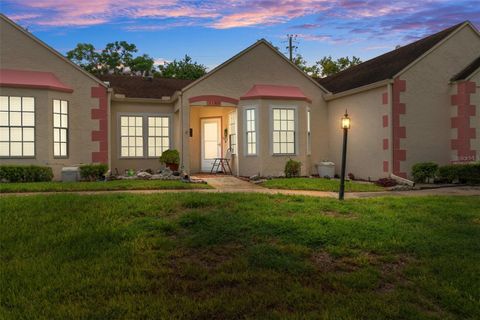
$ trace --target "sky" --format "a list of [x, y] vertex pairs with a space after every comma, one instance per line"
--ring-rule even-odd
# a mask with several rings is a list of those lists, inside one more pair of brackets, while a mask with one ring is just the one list
[[323, 0], [214, 0], [208, 1], [188, 0], [1, 0], [0, 11], [45, 42], [63, 54], [75, 47], [77, 43], [91, 43], [99, 50], [109, 42], [123, 40], [136, 44], [140, 54], [147, 53], [159, 62], [182, 58], [186, 54], [211, 69], [263, 37], [287, 54], [287, 34], [295, 35], [296, 52], [301, 54], [310, 65], [324, 56], [338, 57], [355, 55], [364, 61], [425, 36], [466, 20], [471, 21], [478, 29], [480, 25], [480, 0], [412, 0], [406, 1], [370, 0], [366, 1], [352, 0], [327, 1]]

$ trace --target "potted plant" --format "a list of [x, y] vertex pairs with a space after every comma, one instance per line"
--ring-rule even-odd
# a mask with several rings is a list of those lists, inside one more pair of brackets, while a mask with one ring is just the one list
[[159, 159], [160, 162], [165, 164], [167, 167], [173, 171], [178, 171], [179, 164], [180, 160], [179, 153], [177, 150], [173, 149], [171, 150], [165, 150], [162, 154]]

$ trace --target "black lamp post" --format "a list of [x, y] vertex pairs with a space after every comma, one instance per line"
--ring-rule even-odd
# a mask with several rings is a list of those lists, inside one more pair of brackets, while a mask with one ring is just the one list
[[347, 143], [348, 131], [350, 128], [350, 119], [348, 116], [347, 110], [346, 110], [344, 115], [341, 120], [341, 126], [343, 130], [343, 144], [342, 161], [341, 174], [340, 181], [339, 200], [343, 200], [344, 198], [345, 179], [346, 161]]

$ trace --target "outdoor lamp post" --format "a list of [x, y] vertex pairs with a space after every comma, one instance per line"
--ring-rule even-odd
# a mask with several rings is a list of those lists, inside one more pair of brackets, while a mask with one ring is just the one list
[[344, 115], [341, 120], [341, 126], [343, 130], [343, 142], [342, 161], [341, 172], [340, 183], [339, 196], [339, 200], [343, 200], [344, 198], [345, 179], [346, 161], [347, 143], [348, 131], [350, 128], [350, 119], [346, 110]]

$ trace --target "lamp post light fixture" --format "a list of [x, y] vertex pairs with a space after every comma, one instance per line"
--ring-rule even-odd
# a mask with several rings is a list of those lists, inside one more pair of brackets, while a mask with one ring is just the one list
[[342, 161], [341, 172], [340, 183], [339, 196], [339, 200], [343, 200], [344, 198], [345, 181], [346, 159], [347, 145], [348, 131], [350, 128], [351, 121], [346, 110], [344, 115], [341, 120], [341, 127], [343, 130], [343, 142]]

